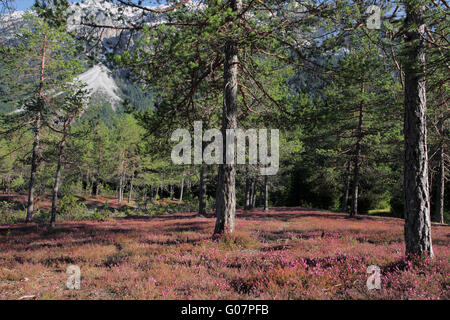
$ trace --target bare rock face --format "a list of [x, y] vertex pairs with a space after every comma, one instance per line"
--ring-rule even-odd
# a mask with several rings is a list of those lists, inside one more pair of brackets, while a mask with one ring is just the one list
[[[135, 25], [140, 25], [145, 24], [152, 25], [160, 22], [165, 19], [163, 15], [156, 15], [150, 12], [127, 6], [119, 6], [103, 0], [86, 0], [79, 3], [73, 3], [70, 7], [69, 29], [76, 29], [79, 34], [87, 33], [101, 41], [103, 47], [104, 53], [119, 52], [126, 46], [131, 45], [139, 32], [130, 33], [132, 31], [120, 29], [120, 27], [129, 27]], [[105, 28], [92, 28], [86, 24], [105, 26]], [[108, 28], [108, 26], [114, 26], [119, 28]]]
[[92, 94], [100, 94], [106, 97], [112, 104], [113, 108], [115, 112], [115, 103], [122, 100], [117, 93], [121, 92], [116, 83], [110, 74], [110, 70], [102, 64], [98, 64], [89, 69], [78, 77], [77, 79], [85, 84]]
[[[113, 52], [120, 52], [127, 46], [132, 46], [139, 32], [135, 30], [133, 31], [120, 29], [120, 27], [129, 27], [135, 25], [152, 25], [163, 22], [165, 18], [163, 14], [157, 14], [128, 6], [120, 6], [104, 0], [85, 0], [81, 2], [72, 3], [68, 10], [68, 29], [71, 31], [75, 30], [77, 34], [81, 38], [90, 38], [96, 45], [101, 44], [100, 50], [96, 49], [101, 56]], [[11, 40], [24, 25], [25, 21], [24, 19], [25, 11], [16, 11], [6, 14], [0, 14], [0, 41]], [[101, 26], [105, 28], [93, 28], [92, 25]], [[108, 26], [113, 26], [116, 28], [108, 28]], [[162, 5], [154, 8], [165, 7]], [[85, 46], [94, 45], [92, 43]]]
[[14, 35], [20, 28], [24, 26], [24, 17], [25, 11], [16, 11], [14, 12], [0, 15], [0, 41], [7, 41], [12, 40]]

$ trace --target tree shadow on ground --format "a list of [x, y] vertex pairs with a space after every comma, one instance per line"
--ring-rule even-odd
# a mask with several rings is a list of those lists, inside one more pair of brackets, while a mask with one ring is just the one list
[[[375, 217], [358, 215], [354, 217], [350, 217], [348, 214], [340, 213], [335, 213], [328, 211], [319, 211], [319, 210], [314, 213], [307, 213], [310, 211], [316, 211], [314, 210], [301, 210], [297, 209], [295, 210], [287, 208], [289, 210], [271, 210], [267, 212], [265, 211], [250, 211], [244, 212], [237, 214], [237, 218], [249, 220], [274, 220], [286, 222], [290, 221], [294, 219], [311, 217], [332, 219], [339, 220], [370, 221], [375, 221], [378, 219]], [[322, 213], [315, 213], [317, 212], [324, 212]]]

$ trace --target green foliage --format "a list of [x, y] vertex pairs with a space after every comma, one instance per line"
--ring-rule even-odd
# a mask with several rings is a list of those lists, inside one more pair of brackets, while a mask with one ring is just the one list
[[14, 211], [13, 204], [5, 201], [0, 201], [0, 225], [5, 225], [12, 224], [23, 221], [23, 212], [15, 210]]
[[[249, 2], [244, 16], [237, 15], [224, 1], [207, 0], [200, 11], [185, 5], [164, 15], [174, 25], [147, 26], [133, 34], [126, 50], [118, 50], [109, 56], [115, 65], [114, 78], [122, 92], [123, 106], [114, 106], [100, 94], [90, 99], [91, 111], [76, 119], [68, 135], [62, 169], [61, 200], [58, 207], [61, 219], [104, 219], [122, 214], [166, 214], [197, 210], [199, 166], [175, 166], [170, 162], [171, 134], [175, 128], [192, 129], [192, 121], [203, 120], [205, 129], [221, 127], [223, 101], [223, 70], [226, 43], [232, 38], [238, 41], [238, 126], [242, 128], [280, 128], [280, 169], [277, 176], [269, 178], [269, 198], [271, 205], [290, 205], [339, 210], [348, 177], [352, 186], [357, 143], [361, 144], [361, 164], [359, 184], [359, 213], [390, 207], [395, 216], [403, 217], [403, 199], [400, 186], [403, 169], [403, 70], [408, 63], [403, 56], [403, 39], [393, 35], [402, 34], [403, 17], [383, 22], [381, 30], [368, 30], [364, 25], [364, 12], [369, 1], [353, 3], [338, 0], [332, 10], [322, 3], [308, 14], [300, 11], [298, 2]], [[58, 1], [58, 6], [47, 6], [41, 1], [37, 15], [27, 14], [22, 28], [12, 41], [5, 41], [0, 48], [0, 189], [6, 193], [27, 191], [36, 116], [41, 112], [43, 124], [40, 137], [42, 158], [37, 174], [36, 192], [42, 195], [52, 192], [62, 125], [80, 96], [75, 95], [82, 89], [73, 79], [89, 65], [79, 48], [86, 45], [65, 28], [65, 1]], [[436, 129], [446, 114], [445, 99], [450, 93], [447, 83], [448, 59], [444, 34], [449, 24], [444, 11], [430, 5], [427, 9], [427, 22], [432, 22], [435, 39], [427, 48], [427, 93], [429, 132], [430, 171], [434, 180], [438, 160], [434, 155], [440, 146], [449, 149], [448, 130]], [[120, 213], [111, 211], [107, 202], [101, 210], [91, 211], [73, 195], [114, 196], [119, 194], [126, 200], [130, 194], [130, 206], [139, 205], [139, 211], [129, 207]], [[257, 166], [239, 166], [237, 172], [237, 204], [244, 205], [246, 178], [255, 178], [258, 194], [264, 183]], [[208, 207], [214, 207], [218, 168], [213, 167], [208, 174]], [[185, 184], [184, 204], [174, 203], [163, 199], [177, 197], [182, 180]], [[13, 221], [21, 214], [5, 205], [6, 221]], [[47, 51], [44, 80], [40, 76], [43, 44]], [[362, 136], [358, 143], [359, 110], [363, 105]], [[384, 12], [391, 12], [394, 8], [388, 3], [380, 3]], [[46, 220], [49, 213], [41, 210], [35, 218]], [[229, 238], [227, 245], [246, 245]], [[115, 17], [122, 22], [122, 10]]]
[[24, 190], [26, 183], [23, 177], [22, 176], [18, 176], [20, 177], [16, 177], [12, 182], [12, 186], [11, 184], [12, 190], [13, 190], [17, 192], [18, 191]]
[[403, 218], [404, 216], [404, 196], [403, 192], [399, 190], [395, 190], [391, 197], [390, 202], [391, 211], [392, 215], [396, 217]]
[[95, 207], [94, 211], [89, 217], [90, 220], [101, 221], [105, 221], [103, 220], [107, 219], [107, 215], [105, 213], [101, 212], [96, 208]]
[[60, 216], [73, 218], [75, 220], [81, 220], [88, 215], [88, 207], [77, 198], [71, 195], [66, 195], [59, 201], [58, 205], [58, 209]]
[[154, 202], [146, 206], [148, 207], [142, 211], [144, 214], [153, 215], [161, 215], [177, 213], [184, 212], [195, 212], [198, 208], [197, 209], [198, 204], [196, 202], [180, 203], [165, 202], [165, 200]]

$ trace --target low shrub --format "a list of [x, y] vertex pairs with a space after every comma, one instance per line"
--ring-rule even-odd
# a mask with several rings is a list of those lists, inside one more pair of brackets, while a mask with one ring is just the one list
[[404, 216], [404, 199], [403, 194], [399, 192], [392, 196], [392, 197], [390, 200], [390, 202], [391, 212], [394, 217], [403, 218]]
[[70, 218], [74, 220], [82, 220], [86, 218], [89, 214], [88, 208], [84, 203], [80, 202], [78, 198], [71, 196], [66, 195], [59, 201], [58, 206], [59, 216]]
[[13, 209], [13, 204], [5, 201], [1, 201], [0, 204], [0, 225], [14, 224], [23, 220], [24, 214], [22, 211], [18, 211]]
[[106, 212], [100, 212], [96, 207], [91, 215], [89, 215], [89, 220], [102, 221], [106, 220], [109, 217], [104, 213]]

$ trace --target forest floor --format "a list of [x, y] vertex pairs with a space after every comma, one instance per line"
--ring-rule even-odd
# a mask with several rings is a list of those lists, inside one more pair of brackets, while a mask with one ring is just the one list
[[[200, 217], [193, 213], [183, 213], [153, 216], [131, 216], [103, 221], [61, 222], [52, 230], [37, 224], [18, 224], [0, 227], [0, 299], [450, 299], [450, 226], [432, 225], [433, 246], [436, 258], [417, 261], [404, 259], [403, 220], [394, 218], [369, 216], [349, 218], [345, 214], [316, 210], [293, 208], [272, 208], [267, 212], [255, 210], [247, 212], [238, 211], [235, 235], [213, 239], [214, 217]], [[66, 268], [74, 263], [81, 269], [81, 288], [77, 290], [66, 289]], [[367, 270], [370, 265], [378, 265], [381, 271], [381, 289], [367, 290], [368, 276]]]

